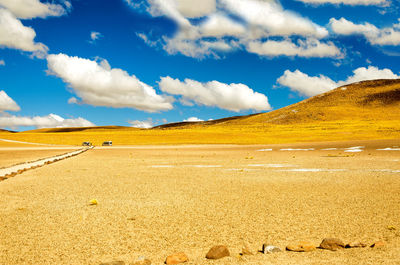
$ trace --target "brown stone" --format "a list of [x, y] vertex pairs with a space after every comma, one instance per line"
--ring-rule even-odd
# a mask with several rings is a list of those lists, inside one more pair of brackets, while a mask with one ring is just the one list
[[332, 250], [330, 251], [335, 251], [339, 249], [341, 249], [345, 247], [345, 245], [342, 240], [335, 238], [325, 238], [321, 243], [319, 247], [319, 248], [323, 249]]
[[125, 265], [125, 262], [123, 261], [113, 261], [109, 262], [102, 263], [99, 265]]
[[367, 244], [357, 241], [353, 242], [346, 244], [345, 248], [363, 248], [367, 246]]
[[383, 241], [379, 241], [375, 242], [375, 243], [371, 245], [371, 248], [381, 248], [385, 246], [385, 242]]
[[316, 246], [310, 242], [306, 241], [300, 241], [300, 242], [289, 244], [286, 248], [286, 250], [290, 251], [301, 252], [307, 252], [316, 250]]
[[230, 253], [227, 247], [223, 245], [218, 245], [213, 247], [212, 247], [208, 252], [206, 256], [207, 259], [219, 259], [228, 256], [230, 256]]
[[166, 259], [165, 264], [178, 264], [186, 262], [189, 260], [186, 254], [182, 252], [181, 252], [170, 255]]

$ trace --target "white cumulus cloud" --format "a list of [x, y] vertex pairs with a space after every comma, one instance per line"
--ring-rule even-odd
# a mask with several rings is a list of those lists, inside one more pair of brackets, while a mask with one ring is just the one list
[[38, 0], [0, 0], [0, 7], [3, 7], [9, 10], [17, 17], [23, 19], [29, 19], [38, 17], [45, 18], [51, 16], [61, 16], [65, 14], [67, 10], [70, 6], [70, 2], [64, 1], [65, 7], [61, 5], [49, 3], [43, 3]]
[[128, 121], [128, 123], [132, 126], [130, 127], [146, 129], [154, 127], [155, 124], [154, 123], [151, 118], [147, 120], [142, 121], [138, 120]]
[[1, 92], [0, 90], [0, 112], [5, 111], [19, 111], [20, 109], [20, 108], [16, 102], [10, 97], [8, 96], [6, 92], [2, 90]]
[[96, 126], [93, 123], [80, 117], [75, 119], [65, 119], [55, 114], [50, 114], [46, 116], [27, 117], [10, 115], [11, 116], [0, 116], [0, 127], [5, 128], [14, 128], [23, 127], [48, 128], [74, 127], [87, 127]]
[[234, 36], [240, 36], [246, 34], [246, 27], [243, 25], [235, 21], [220, 13], [216, 13], [211, 15], [199, 26], [199, 30], [202, 36], [207, 37], [213, 37]]
[[163, 111], [173, 109], [172, 103], [173, 98], [162, 95], [158, 95], [152, 87], [142, 82], [135, 75], [130, 75], [124, 70], [117, 68], [111, 68], [106, 60], [99, 62], [77, 57], [73, 57], [63, 54], [51, 55], [47, 57], [49, 73], [59, 77], [70, 86], [83, 103], [98, 106], [105, 106], [117, 108], [131, 108], [151, 112]]
[[[169, 0], [169, 2], [171, 2], [175, 5], [177, 9], [183, 16], [191, 18], [201, 17], [211, 13], [215, 11], [216, 9], [216, 0], [204, 0], [193, 2], [195, 1], [185, 0]], [[168, 0], [160, 0], [163, 1], [168, 2]]]
[[337, 87], [361, 81], [369, 80], [382, 79], [396, 79], [400, 78], [400, 75], [395, 74], [389, 69], [380, 69], [373, 66], [366, 67], [368, 68], [362, 67], [358, 68], [353, 71], [353, 75], [349, 76], [346, 80], [338, 81], [334, 81], [330, 78], [326, 76], [322, 75], [316, 76], [310, 76], [298, 70], [293, 71], [286, 70], [282, 76], [278, 78], [277, 82], [283, 86], [288, 87], [293, 91], [298, 93], [301, 95], [308, 97], [314, 96], [331, 90]]
[[315, 5], [324, 4], [339, 4], [356, 6], [357, 5], [368, 6], [372, 5], [381, 6], [385, 6], [391, 3], [387, 0], [295, 0], [308, 4], [317, 4]]
[[205, 121], [196, 117], [190, 117], [182, 121], [185, 122], [198, 122]]
[[78, 104], [78, 102], [79, 102], [77, 98], [73, 97], [69, 98], [67, 102], [69, 103], [67, 104]]
[[281, 5], [274, 1], [246, 0], [220, 0], [221, 4], [222, 5], [233, 13], [239, 16], [252, 26], [259, 27], [266, 31], [270, 35], [281, 36], [296, 35], [323, 37], [328, 36], [328, 31], [324, 28], [301, 16], [292, 12], [283, 9]]
[[46, 116], [38, 116], [32, 117], [11, 115], [4, 111], [18, 111], [21, 109], [14, 100], [7, 95], [5, 91], [0, 91], [0, 128], [9, 128], [16, 129], [20, 127], [26, 127], [24, 126], [39, 128], [71, 127], [82, 127], [95, 126], [93, 123], [81, 117], [73, 119], [65, 119], [58, 115], [54, 114], [50, 114]]
[[340, 50], [331, 42], [326, 43], [322, 43], [316, 39], [308, 39], [305, 41], [299, 40], [297, 45], [289, 40], [277, 41], [272, 40], [268, 40], [264, 42], [258, 41], [252, 41], [247, 44], [247, 49], [249, 52], [257, 54], [263, 56], [288, 56], [292, 57], [296, 56], [301, 57], [317, 57], [321, 58], [326, 57], [340, 57], [342, 54]]
[[[153, 16], [167, 16], [178, 24], [178, 29], [174, 36], [170, 37], [164, 36], [158, 40], [151, 40], [143, 33], [139, 36], [150, 46], [160, 45], [170, 54], [180, 53], [186, 56], [197, 58], [212, 57], [219, 58], [218, 54], [233, 51], [239, 49], [245, 49], [251, 45], [255, 51], [263, 49], [254, 47], [258, 44], [264, 43], [268, 37], [267, 45], [273, 45], [272, 37], [282, 37], [287, 39], [283, 44], [291, 43], [290, 37], [294, 36], [303, 38], [304, 43], [317, 42], [313, 39], [320, 39], [326, 37], [329, 33], [327, 29], [298, 14], [284, 9], [278, 1], [271, 0], [267, 1], [261, 0], [209, 0], [205, 1], [185, 0], [148, 0], [147, 11]], [[307, 57], [332, 57], [332, 53], [338, 50], [332, 43], [325, 43], [319, 42], [318, 49], [308, 52]], [[265, 51], [261, 52], [270, 56], [279, 56], [294, 53], [291, 51], [278, 53]], [[124, 0], [135, 8], [141, 8], [143, 4], [133, 4], [131, 0]], [[189, 18], [202, 17], [201, 21], [193, 24]], [[290, 50], [296, 49], [295, 53], [301, 52], [300, 48], [293, 45]]]
[[46, 116], [25, 117], [23, 116], [6, 115], [0, 116], [0, 127], [5, 128], [12, 128], [14, 129], [20, 127], [24, 127], [47, 128], [72, 127], [90, 127], [96, 125], [87, 120], [80, 117], [75, 119], [65, 119], [55, 114], [50, 114]]
[[283, 75], [276, 81], [280, 84], [284, 86], [289, 87], [292, 91], [297, 92], [301, 95], [309, 97], [326, 92], [337, 87], [337, 83], [327, 77], [322, 75], [316, 76], [310, 76], [298, 70], [296, 70], [293, 72], [286, 70]]
[[48, 48], [44, 44], [35, 42], [36, 32], [32, 28], [24, 26], [19, 19], [18, 19], [9, 11], [3, 8], [0, 8], [0, 46], [14, 49], [18, 49], [24, 51], [31, 52], [38, 57], [43, 58], [47, 54]]
[[350, 35], [359, 34], [364, 36], [371, 44], [376, 45], [390, 45], [395, 46], [400, 45], [400, 18], [398, 24], [393, 24], [392, 27], [378, 28], [374, 25], [367, 22], [360, 24], [356, 24], [344, 18], [341, 18], [338, 20], [334, 18], [331, 18], [329, 24], [331, 28], [336, 34], [345, 35]]
[[93, 31], [92, 30], [90, 34], [91, 42], [94, 42], [103, 36], [102, 35], [100, 32]]
[[214, 106], [219, 108], [237, 112], [243, 110], [248, 110], [250, 109], [259, 111], [264, 110], [270, 110], [271, 107], [266, 96], [253, 90], [244, 84], [227, 84], [215, 81], [204, 83], [189, 79], [185, 79], [182, 83], [180, 80], [172, 78], [168, 76], [166, 77], [162, 77], [159, 86], [161, 90], [167, 93], [175, 95], [180, 95], [182, 100], [187, 103], [194, 102], [200, 105], [210, 106]]

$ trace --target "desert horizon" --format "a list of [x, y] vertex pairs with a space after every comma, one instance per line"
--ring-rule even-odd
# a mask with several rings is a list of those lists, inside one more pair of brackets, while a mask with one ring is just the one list
[[365, 264], [399, 265], [400, 258], [400, 0], [32, 0], [0, 0], [0, 265], [156, 265], [160, 264], [217, 265], [351, 265]]

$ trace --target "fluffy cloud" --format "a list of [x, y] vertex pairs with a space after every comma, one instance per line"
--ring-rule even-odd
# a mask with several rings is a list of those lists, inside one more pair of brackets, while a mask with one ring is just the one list
[[7, 95], [5, 91], [0, 91], [0, 128], [9, 128], [16, 129], [22, 126], [26, 126], [38, 128], [44, 128], [67, 127], [82, 127], [95, 126], [93, 123], [87, 120], [80, 117], [75, 119], [65, 119], [55, 114], [50, 114], [46, 116], [42, 116], [28, 117], [11, 115], [5, 111], [18, 111], [21, 109], [14, 100]]
[[[284, 37], [288, 39], [283, 44], [289, 44], [291, 35], [304, 38], [303, 42], [309, 44], [328, 35], [328, 30], [297, 14], [283, 9], [278, 1], [248, 0], [219, 0], [215, 6], [215, 0], [200, 1], [190, 0], [149, 0], [147, 10], [152, 16], [166, 16], [177, 22], [178, 30], [173, 37], [163, 36], [160, 42], [151, 40], [144, 34], [139, 35], [149, 46], [154, 46], [160, 43], [163, 48], [170, 54], [180, 53], [189, 57], [202, 58], [209, 56], [219, 58], [218, 53], [227, 52], [252, 46], [253, 50], [265, 50], [261, 53], [271, 56], [280, 55], [286, 55], [286, 53], [269, 52], [264, 49], [255, 47], [265, 42], [265, 38], [276, 37]], [[339, 50], [331, 43], [319, 43], [318, 48], [308, 52], [307, 57], [330, 57]], [[193, 24], [188, 18], [204, 16], [198, 23]], [[143, 5], [133, 4], [131, 0], [126, 0], [132, 7], [139, 8]], [[300, 48], [292, 45], [291, 50], [296, 49], [294, 53], [303, 52]], [[272, 45], [274, 41], [268, 40], [265, 45]]]
[[91, 41], [92, 43], [96, 41], [97, 40], [102, 37], [102, 34], [100, 32], [92, 31], [90, 34]]
[[282, 55], [287, 56], [310, 57], [338, 57], [341, 55], [341, 51], [331, 42], [326, 43], [322, 43], [318, 40], [314, 39], [309, 39], [305, 41], [299, 40], [299, 44], [297, 45], [288, 40], [278, 41], [269, 40], [264, 42], [258, 41], [252, 41], [247, 44], [247, 49], [249, 52], [264, 56], [280, 56]]
[[15, 128], [28, 126], [38, 128], [45, 128], [68, 127], [88, 127], [96, 125], [87, 120], [80, 117], [75, 119], [65, 119], [55, 114], [50, 114], [46, 116], [25, 117], [10, 115], [6, 115], [0, 116], [0, 127], [5, 128]]
[[171, 2], [181, 14], [186, 17], [192, 18], [201, 17], [213, 12], [216, 10], [216, 0], [207, 0], [197, 1], [194, 5], [192, 1], [184, 0], [154, 0], [160, 2], [164, 1], [164, 2]]
[[336, 34], [345, 35], [362, 34], [372, 45], [400, 45], [400, 18], [398, 24], [393, 24], [392, 27], [388, 27], [380, 29], [370, 23], [356, 24], [343, 18], [339, 19], [331, 18], [329, 24], [331, 28]]
[[59, 77], [70, 86], [83, 103], [98, 106], [105, 106], [117, 108], [131, 108], [151, 112], [163, 111], [172, 109], [172, 98], [157, 94], [155, 90], [150, 86], [142, 82], [135, 75], [129, 75], [126, 71], [116, 68], [111, 68], [106, 60], [99, 62], [77, 57], [71, 57], [64, 54], [50, 55], [47, 57], [49, 73]]
[[310, 76], [298, 70], [293, 72], [286, 70], [282, 76], [277, 80], [278, 83], [286, 87], [288, 87], [293, 91], [298, 93], [304, 96], [309, 97], [317, 95], [331, 90], [337, 87], [352, 83], [366, 80], [383, 79], [395, 79], [400, 78], [400, 76], [395, 74], [389, 69], [379, 69], [373, 66], [369, 66], [368, 68], [362, 67], [358, 68], [353, 71], [353, 75], [348, 77], [346, 80], [334, 82], [331, 78], [323, 75], [315, 76]]
[[5, 91], [0, 91], [0, 112], [5, 111], [19, 111], [20, 109], [20, 108], [16, 102], [11, 98], [7, 95]]
[[337, 87], [337, 83], [327, 77], [322, 75], [313, 77], [307, 75], [298, 70], [293, 72], [286, 70], [283, 75], [276, 81], [280, 84], [286, 87], [288, 87], [293, 91], [297, 92], [302, 95], [309, 97], [326, 92]]
[[40, 43], [35, 43], [34, 38], [35, 40], [36, 35], [35, 31], [31, 27], [26, 27], [9, 11], [0, 7], [0, 47], [3, 46], [14, 49], [18, 49], [24, 51], [33, 52], [33, 54], [41, 58], [42, 58], [46, 55], [48, 48], [44, 44]]
[[38, 17], [44, 18], [50, 16], [61, 16], [65, 14], [67, 9], [70, 7], [70, 2], [64, 0], [65, 9], [62, 5], [47, 3], [43, 3], [38, 0], [0, 0], [0, 7], [3, 7], [9, 10], [17, 17], [23, 19], [29, 19], [33, 18]]
[[250, 109], [259, 111], [264, 110], [270, 110], [271, 108], [268, 102], [268, 98], [264, 95], [254, 91], [244, 84], [226, 84], [215, 81], [204, 83], [199, 82], [194, 80], [186, 79], [182, 83], [180, 80], [169, 77], [162, 77], [159, 86], [162, 91], [175, 95], [180, 95], [183, 101], [187, 103], [194, 102], [200, 105], [211, 106], [215, 106], [224, 109], [237, 112], [242, 110], [246, 110]]
[[232, 42], [227, 42], [223, 40], [210, 41], [206, 40], [194, 40], [182, 38], [178, 35], [177, 37], [170, 39], [166, 39], [166, 44], [162, 47], [170, 54], [175, 54], [180, 53], [186, 56], [196, 58], [203, 58], [207, 56], [212, 56], [216, 58], [220, 58], [219, 57], [216, 52], [219, 51], [223, 51], [225, 52], [233, 50]]
[[79, 102], [77, 98], [73, 97], [69, 98], [67, 102], [69, 103], [67, 104], [78, 104], [78, 102]]
[[246, 34], [246, 27], [241, 24], [231, 19], [224, 15], [217, 13], [218, 14], [213, 14], [208, 17], [199, 27], [199, 31], [202, 36], [207, 37], [213, 37], [234, 36], [240, 36]]
[[221, 0], [221, 5], [226, 8], [234, 14], [239, 16], [252, 26], [259, 27], [266, 31], [270, 35], [280, 36], [297, 35], [323, 37], [329, 34], [326, 29], [315, 24], [309, 20], [289, 11], [283, 9], [281, 5], [274, 1], [246, 0]]
[[128, 121], [129, 124], [131, 124], [131, 127], [138, 128], [146, 129], [154, 127], [155, 124], [153, 123], [152, 119], [147, 119], [149, 120], [142, 121], [136, 120], [132, 121]]
[[183, 122], [198, 122], [205, 121], [196, 117], [190, 117], [187, 119], [183, 120]]
[[385, 6], [391, 3], [387, 0], [295, 0], [298, 1], [309, 4], [336, 4], [351, 5], [353, 6], [358, 5], [362, 5], [367, 6], [372, 5]]

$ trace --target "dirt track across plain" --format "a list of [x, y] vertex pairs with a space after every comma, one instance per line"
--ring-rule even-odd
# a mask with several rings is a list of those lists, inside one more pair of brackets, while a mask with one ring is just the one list
[[[94, 149], [79, 156], [27, 172], [0, 183], [0, 264], [98, 264], [104, 261], [121, 259], [128, 263], [142, 254], [152, 260], [153, 264], [163, 264], [166, 255], [183, 250], [189, 257], [189, 264], [400, 264], [400, 151], [396, 151], [399, 141], [381, 142], [355, 142], [303, 145], [257, 146], [173, 146]], [[387, 245], [381, 249], [348, 249], [335, 252], [320, 250], [308, 253], [296, 253], [284, 252], [267, 255], [259, 254], [238, 258], [243, 243], [247, 242], [256, 253], [265, 242], [283, 248], [292, 241], [307, 240], [318, 245], [324, 237], [337, 237], [346, 242], [359, 240], [368, 243], [383, 239]], [[207, 262], [204, 257], [209, 248], [217, 244], [226, 244], [231, 251], [232, 257]], [[345, 152], [351, 147], [361, 147], [359, 152]], [[97, 199], [98, 206], [89, 206], [90, 199]]]

